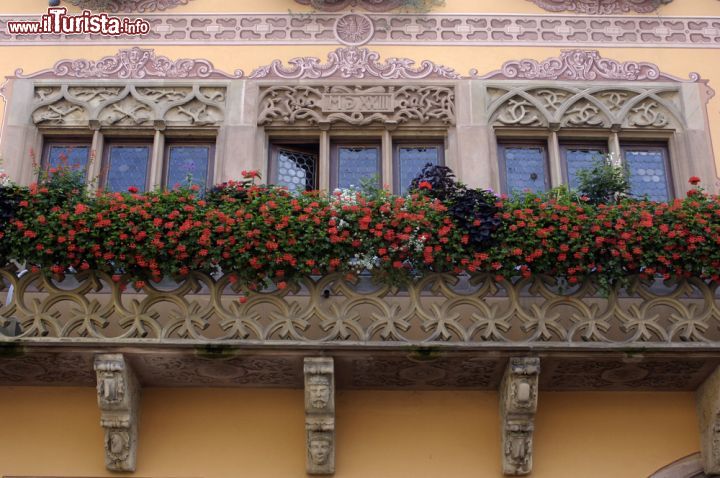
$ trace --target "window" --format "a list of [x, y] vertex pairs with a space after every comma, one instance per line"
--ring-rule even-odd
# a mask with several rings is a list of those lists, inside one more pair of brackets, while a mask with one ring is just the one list
[[270, 163], [271, 169], [269, 177], [271, 182], [277, 185], [285, 187], [292, 192], [304, 191], [318, 189], [319, 144], [273, 144], [270, 151], [271, 159]]
[[344, 189], [353, 187], [358, 188], [366, 181], [378, 179], [378, 186], [382, 186], [381, 169], [381, 153], [379, 144], [368, 144], [340, 143], [333, 146], [331, 165], [331, 189], [337, 188]]
[[670, 180], [667, 149], [664, 145], [632, 144], [621, 144], [622, 157], [628, 169], [632, 195], [639, 198], [644, 197], [654, 201], [667, 201], [670, 197], [671, 185]]
[[295, 140], [281, 139], [271, 140], [269, 147], [269, 171], [268, 176], [273, 184], [285, 187], [292, 191], [361, 187], [366, 180], [377, 179], [377, 185], [392, 184], [393, 191], [398, 194], [405, 194], [411, 182], [426, 164], [444, 164], [444, 142], [436, 140], [413, 141], [401, 138], [394, 139], [389, 136], [373, 141], [363, 138], [358, 140], [327, 138], [327, 154], [321, 155], [321, 139], [310, 139], [306, 142]]
[[607, 154], [607, 146], [599, 143], [561, 143], [560, 147], [561, 153], [562, 165], [564, 169], [565, 181], [568, 185], [570, 189], [577, 189], [579, 185], [577, 174], [579, 170], [586, 170], [594, 168], [598, 160], [603, 160]]
[[395, 145], [394, 161], [395, 173], [395, 179], [394, 190], [402, 195], [406, 193], [412, 181], [428, 163], [435, 165], [443, 164], [443, 148], [441, 144], [435, 143], [401, 143]]
[[152, 144], [148, 142], [118, 142], [105, 144], [106, 155], [104, 163], [105, 173], [103, 181], [104, 189], [111, 192], [126, 192], [130, 186], [134, 186], [141, 192], [147, 191], [149, 187], [149, 175], [151, 160]]
[[537, 192], [542, 192], [548, 189], [550, 185], [548, 170], [546, 145], [539, 143], [501, 143], [499, 147], [502, 164], [501, 173], [506, 192], [511, 194], [524, 191]]
[[171, 189], [180, 186], [198, 185], [202, 194], [212, 181], [212, 160], [214, 156], [214, 147], [212, 144], [194, 143], [171, 143], [166, 146], [165, 168], [166, 170], [164, 183], [166, 188]]
[[87, 170], [89, 162], [91, 146], [89, 142], [79, 140], [76, 142], [46, 142], [43, 160], [43, 169], [48, 170], [55, 168], [67, 168], [83, 172], [83, 177], [87, 177]]

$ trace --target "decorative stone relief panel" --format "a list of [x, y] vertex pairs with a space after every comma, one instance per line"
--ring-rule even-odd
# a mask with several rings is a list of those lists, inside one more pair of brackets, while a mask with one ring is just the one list
[[122, 354], [101, 354], [96, 357], [94, 366], [97, 376], [97, 386], [98, 404], [101, 411], [101, 424], [105, 432], [105, 461], [107, 469], [113, 471], [135, 471], [136, 466], [138, 414], [140, 387], [132, 370]]
[[185, 59], [171, 60], [167, 57], [156, 55], [153, 49], [145, 49], [134, 47], [130, 49], [120, 49], [116, 55], [104, 57], [98, 61], [84, 59], [70, 60], [62, 60], [56, 63], [53, 68], [25, 76], [20, 69], [16, 71], [16, 76], [23, 78], [68, 78], [91, 79], [143, 79], [158, 78], [165, 79], [238, 78], [243, 76], [243, 72], [239, 70], [232, 75], [216, 70], [210, 61], [199, 59]]
[[59, 40], [64, 44], [110, 44], [147, 46], [151, 44], [186, 44], [203, 45], [207, 43], [230, 45], [297, 44], [334, 45], [360, 35], [364, 42], [392, 45], [488, 45], [511, 46], [523, 45], [596, 48], [600, 46], [631, 46], [635, 48], [706, 48], [720, 45], [720, 20], [716, 17], [668, 17], [629, 15], [604, 16], [573, 14], [548, 14], [511, 16], [498, 14], [444, 14], [434, 13], [421, 15], [393, 14], [362, 14], [372, 25], [372, 33], [367, 23], [340, 22], [341, 14], [317, 13], [310, 15], [294, 13], [256, 14], [225, 13], [149, 14], [134, 16], [150, 23], [150, 31], [147, 35], [98, 37], [91, 34], [58, 35], [54, 34], [31, 35], [10, 33], [6, 25], [11, 21], [37, 21], [37, 15], [0, 15], [0, 44], [8, 45], [27, 44], [56, 45]]
[[647, 13], [654, 12], [663, 5], [671, 3], [673, 0], [529, 0], [546, 10], [555, 12], [564, 11], [571, 11], [579, 13], [595, 15], [606, 15], [616, 13], [625, 13], [629, 12], [642, 13]]
[[540, 359], [532, 357], [514, 357], [509, 359], [508, 365], [500, 389], [500, 409], [502, 421], [502, 455], [503, 473], [507, 475], [526, 475], [532, 472], [534, 418], [537, 407], [538, 393], [538, 381], [540, 370]]
[[175, 126], [217, 126], [223, 121], [225, 106], [225, 87], [220, 87], [195, 85], [191, 86], [74, 86], [69, 83], [57, 86], [39, 86], [35, 87], [33, 121], [37, 125], [68, 126], [87, 126], [95, 124], [102, 126], [124, 126], [128, 127], [164, 124]]
[[304, 358], [306, 437], [306, 471], [310, 474], [333, 474], [335, 469], [335, 376], [333, 359], [328, 357]]
[[604, 128], [619, 127], [628, 128], [677, 129], [684, 126], [678, 88], [673, 86], [652, 88], [642, 87], [589, 87], [559, 86], [548, 84], [547, 88], [530, 84], [512, 85], [489, 84], [488, 89], [488, 115], [494, 126], [538, 126], [554, 128], [567, 127], [600, 127]]
[[395, 9], [407, 4], [407, 0], [295, 0], [298, 4], [310, 6], [320, 11], [329, 11], [333, 12], [342, 10], [353, 7], [357, 7], [376, 12], [383, 12]]
[[388, 124], [400, 124], [412, 121], [418, 123], [439, 122], [445, 124], [455, 124], [454, 88], [447, 86], [303, 86], [272, 86], [261, 91], [258, 124], [262, 125], [274, 123], [291, 124], [303, 122], [311, 124], [328, 124], [340, 122], [356, 125], [364, 125], [376, 122]]
[[191, 0], [69, 0], [71, 4], [84, 9], [97, 10], [113, 13], [129, 13], [140, 12], [138, 13], [161, 11], [188, 4]]
[[290, 66], [284, 66], [280, 60], [276, 60], [268, 65], [257, 68], [251, 73], [250, 78], [255, 79], [275, 78], [280, 79], [302, 79], [306, 78], [317, 79], [329, 78], [384, 79], [460, 79], [460, 75], [452, 69], [426, 60], [422, 61], [419, 66], [415, 66], [415, 62], [407, 58], [391, 58], [381, 61], [380, 54], [365, 48], [349, 46], [350, 47], [339, 48], [328, 54], [326, 63], [315, 57], [305, 57], [293, 58], [288, 62]]

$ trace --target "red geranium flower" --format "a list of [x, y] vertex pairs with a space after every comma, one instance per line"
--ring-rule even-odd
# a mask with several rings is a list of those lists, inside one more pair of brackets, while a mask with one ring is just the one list
[[427, 181], [422, 181], [418, 184], [418, 188], [420, 189], [424, 189], [431, 190], [432, 188], [432, 184]]
[[701, 181], [701, 179], [699, 177], [695, 176], [691, 176], [689, 179], [689, 183], [692, 185], [696, 185], [700, 183]]
[[134, 186], [130, 186], [127, 191], [133, 194], [134, 194], [138, 192], [138, 188]]

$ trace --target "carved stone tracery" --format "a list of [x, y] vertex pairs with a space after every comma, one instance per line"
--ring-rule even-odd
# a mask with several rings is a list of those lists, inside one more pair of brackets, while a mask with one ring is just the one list
[[444, 86], [353, 86], [304, 86], [275, 86], [264, 89], [261, 94], [258, 118], [258, 124], [263, 125], [275, 122], [283, 124], [294, 124], [299, 121], [311, 124], [327, 124], [341, 122], [357, 125], [364, 125], [376, 122], [382, 122], [388, 124], [400, 124], [412, 121], [422, 124], [435, 121], [445, 124], [455, 124], [454, 88]]
[[33, 122], [38, 125], [69, 126], [87, 126], [94, 123], [104, 126], [148, 126], [161, 122], [169, 125], [188, 126], [215, 126], [220, 124], [224, 117], [226, 92], [224, 87], [194, 85], [173, 87], [163, 86], [73, 86], [69, 83], [57, 86], [40, 86], [35, 88]]
[[487, 114], [494, 126], [525, 126], [598, 127], [609, 128], [615, 126], [630, 128], [682, 128], [684, 124], [680, 106], [679, 91], [674, 87], [625, 87], [557, 86], [539, 87], [529, 84], [511, 86], [491, 83], [488, 88], [489, 99]]

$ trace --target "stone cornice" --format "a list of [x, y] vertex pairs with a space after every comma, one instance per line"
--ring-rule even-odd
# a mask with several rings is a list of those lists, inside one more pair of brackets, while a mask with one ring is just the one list
[[[596, 48], [602, 46], [644, 48], [666, 47], [679, 48], [720, 48], [720, 17], [670, 17], [617, 15], [613, 16], [573, 15], [430, 14], [424, 15], [402, 14], [362, 14], [372, 22], [372, 32], [367, 41], [374, 45], [500, 45], [504, 46], [531, 45]], [[37, 21], [38, 16], [0, 15], [0, 46], [24, 44], [56, 46], [62, 44], [94, 45], [113, 44], [149, 46], [155, 44], [189, 45], [206, 44], [211, 41], [213, 45], [320, 44], [337, 45], [343, 34], [335, 27], [344, 14], [322, 13], [318, 14], [146, 14], [133, 16], [148, 21], [151, 26], [150, 34], [141, 36], [99, 37], [88, 35], [12, 35], [6, 31], [6, 23], [11, 20]]]

